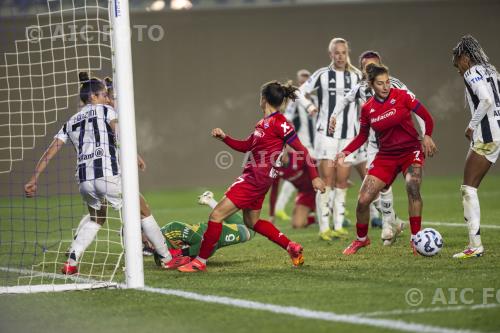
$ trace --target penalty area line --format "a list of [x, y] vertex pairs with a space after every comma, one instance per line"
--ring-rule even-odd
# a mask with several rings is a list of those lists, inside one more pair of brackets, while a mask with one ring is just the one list
[[[422, 224], [425, 225], [437, 226], [456, 227], [462, 227], [464, 228], [468, 226], [464, 223], [456, 223], [446, 222], [428, 221], [423, 221]], [[480, 227], [482, 229], [500, 229], [500, 225], [485, 224], [481, 224]]]
[[425, 313], [440, 312], [467, 311], [476, 310], [480, 310], [496, 308], [500, 307], [500, 304], [496, 303], [492, 303], [490, 304], [483, 304], [463, 305], [440, 307], [417, 308], [413, 309], [399, 309], [384, 311], [379, 311], [353, 314], [353, 315], [360, 316], [374, 317], [379, 316], [395, 315], [416, 314]]
[[254, 310], [263, 311], [279, 314], [289, 315], [306, 319], [313, 319], [357, 325], [363, 325], [407, 332], [424, 333], [474, 333], [479, 331], [464, 330], [433, 326], [409, 322], [398, 320], [370, 318], [365, 316], [344, 314], [339, 314], [332, 312], [319, 311], [290, 306], [284, 306], [241, 299], [220, 296], [206, 295], [186, 291], [170, 289], [147, 287], [142, 289], [147, 292], [171, 296], [175, 296], [191, 300]]

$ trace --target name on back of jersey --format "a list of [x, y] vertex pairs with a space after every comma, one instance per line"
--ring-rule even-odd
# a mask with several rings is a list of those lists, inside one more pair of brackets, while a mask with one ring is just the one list
[[75, 118], [73, 118], [73, 123], [77, 123], [85, 119], [92, 117], [97, 117], [97, 113], [95, 109], [90, 109], [83, 113], [77, 114]]

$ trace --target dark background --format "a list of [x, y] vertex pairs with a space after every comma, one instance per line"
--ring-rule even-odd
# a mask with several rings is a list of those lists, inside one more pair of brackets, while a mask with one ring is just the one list
[[[478, 39], [495, 65], [500, 66], [500, 43], [498, 39], [500, 1], [427, 1], [285, 7], [237, 10], [204, 10], [187, 12], [144, 13], [131, 15], [132, 25], [161, 25], [165, 33], [161, 41], [153, 41], [145, 37], [139, 42], [136, 29], [133, 38], [133, 57], [138, 147], [148, 164], [147, 172], [141, 175], [141, 190], [189, 187], [226, 186], [240, 171], [244, 155], [234, 152], [234, 165], [226, 171], [215, 165], [215, 156], [222, 150], [231, 150], [221, 143], [210, 138], [210, 129], [220, 127], [237, 138], [248, 136], [261, 115], [258, 103], [260, 86], [267, 81], [293, 79], [298, 68], [306, 68], [312, 71], [329, 64], [327, 45], [332, 37], [344, 37], [351, 43], [351, 60], [355, 65], [362, 50], [373, 49], [379, 51], [394, 76], [402, 80], [430, 110], [436, 121], [434, 138], [440, 150], [436, 158], [427, 160], [426, 173], [434, 175], [461, 175], [468, 144], [463, 134], [471, 113], [465, 106], [463, 81], [451, 64], [451, 50], [463, 34], [471, 33]], [[34, 163], [62, 123], [75, 109], [70, 108], [66, 114], [59, 114], [57, 123], [48, 127], [46, 139], [37, 139], [35, 150], [25, 150], [24, 162], [17, 162], [14, 166], [20, 185], [34, 168]], [[0, 45], [6, 50], [12, 49], [7, 41], [24, 32], [23, 27], [30, 24], [30, 18], [4, 20], [0, 25], [4, 34]], [[67, 159], [49, 168], [67, 167], [68, 185], [73, 174], [74, 162], [72, 146], [65, 148]], [[77, 97], [71, 97], [72, 103], [77, 106]], [[6, 174], [0, 174], [0, 183], [5, 180]], [[499, 173], [498, 168], [493, 167], [492, 172]]]

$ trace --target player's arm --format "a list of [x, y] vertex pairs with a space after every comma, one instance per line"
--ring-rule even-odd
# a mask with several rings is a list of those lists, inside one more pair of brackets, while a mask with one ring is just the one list
[[290, 100], [287, 104], [284, 113], [285, 118], [289, 121], [292, 122], [295, 116], [296, 110], [297, 110], [296, 105], [297, 102]]
[[316, 89], [316, 83], [320, 76], [323, 71], [322, 69], [318, 70], [309, 77], [309, 79], [300, 86], [298, 91], [295, 93], [297, 97], [297, 102], [301, 104], [310, 115], [318, 112], [317, 108], [311, 100], [306, 97], [310, 94]]
[[424, 106], [416, 99], [414, 95], [407, 93], [406, 102], [407, 107], [411, 110], [424, 121], [425, 127], [424, 125], [425, 130], [423, 139], [422, 140], [422, 147], [426, 156], [432, 157], [435, 153], [437, 151], [437, 147], [433, 141], [432, 136], [434, 126], [434, 122], [432, 116]]
[[253, 140], [253, 134], [248, 137], [244, 140], [238, 140], [233, 138], [226, 134], [223, 130], [219, 128], [214, 128], [211, 133], [212, 137], [213, 137], [222, 141], [230, 147], [235, 150], [244, 153], [248, 152], [251, 148], [251, 147]]
[[37, 184], [40, 174], [44, 172], [51, 160], [59, 151], [66, 142], [68, 137], [65, 124], [55, 137], [45, 152], [44, 152], [36, 166], [33, 174], [29, 181], [24, 185], [25, 195], [28, 197], [32, 197], [36, 194], [37, 188]]
[[354, 102], [357, 96], [360, 89], [361, 85], [362, 84], [358, 83], [341, 99], [336, 103], [334, 110], [331, 115], [329, 120], [329, 124], [328, 131], [331, 134], [335, 131], [336, 121], [337, 116], [344, 112], [346, 108], [350, 103]]
[[475, 72], [470, 70], [465, 73], [464, 77], [469, 86], [474, 94], [479, 98], [479, 102], [473, 113], [472, 117], [468, 125], [468, 132], [466, 129], [466, 135], [471, 141], [472, 137], [472, 132], [476, 130], [479, 124], [493, 104], [489, 91], [491, 89], [488, 85], [485, 79], [484, 75], [482, 75], [476, 70]]
[[360, 130], [357, 136], [335, 157], [334, 163], [343, 163], [344, 158], [351, 154], [353, 152], [360, 148], [367, 140], [369, 136], [370, 124], [367, 109], [364, 105], [362, 108], [360, 119]]

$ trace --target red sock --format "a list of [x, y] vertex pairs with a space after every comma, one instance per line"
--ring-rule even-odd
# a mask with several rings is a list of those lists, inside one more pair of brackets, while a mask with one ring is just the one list
[[367, 235], [369, 226], [368, 224], [356, 223], [356, 227], [357, 233], [358, 238], [365, 238]]
[[308, 216], [307, 220], [307, 224], [306, 227], [311, 225], [312, 224], [316, 223], [315, 216]]
[[415, 216], [409, 218], [410, 226], [412, 235], [414, 235], [420, 231], [421, 229], [421, 220], [422, 220], [421, 216]]
[[201, 258], [206, 260], [210, 256], [219, 240], [220, 236], [222, 232], [222, 223], [214, 222], [209, 220], [208, 226], [203, 236], [203, 238], [198, 256]]
[[253, 228], [256, 232], [266, 237], [270, 240], [274, 242], [286, 250], [290, 241], [287, 237], [278, 230], [271, 222], [262, 219], [257, 221]]

